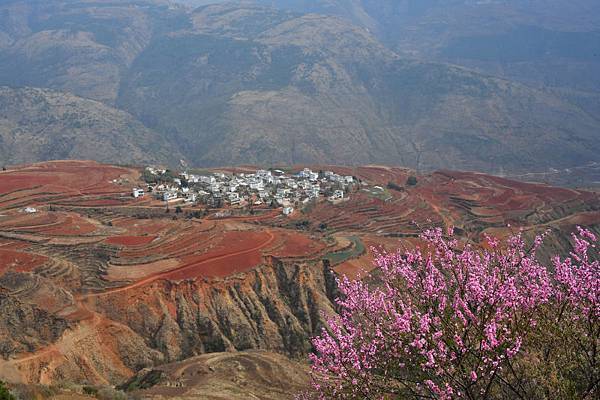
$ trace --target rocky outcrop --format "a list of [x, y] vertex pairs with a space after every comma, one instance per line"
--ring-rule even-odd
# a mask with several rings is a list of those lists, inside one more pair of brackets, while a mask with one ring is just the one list
[[97, 309], [109, 318], [131, 328], [133, 332], [145, 339], [150, 347], [163, 353], [167, 361], [174, 361], [209, 352], [256, 349], [265, 349], [293, 356], [305, 355], [310, 349], [310, 339], [324, 326], [321, 311], [333, 312], [331, 300], [335, 294], [332, 284], [332, 272], [319, 264], [287, 263], [274, 259], [271, 263], [253, 271], [220, 281], [185, 281], [177, 282], [159, 281], [150, 286], [114, 294], [98, 300]]
[[[266, 264], [246, 273], [219, 280], [156, 281], [149, 285], [86, 299], [79, 305], [86, 316], [70, 325], [65, 321], [27, 305], [13, 303], [19, 300], [0, 296], [0, 310], [15, 317], [6, 320], [0, 330], [4, 339], [3, 345], [11, 354], [30, 350], [22, 347], [16, 349], [17, 344], [28, 343], [29, 338], [18, 336], [15, 332], [20, 331], [22, 335], [35, 331], [37, 335], [31, 350], [38, 350], [33, 356], [0, 361], [0, 373], [11, 382], [51, 384], [58, 381], [71, 381], [92, 384], [120, 384], [139, 370], [208, 353], [254, 350], [266, 350], [294, 358], [303, 358], [311, 349], [310, 338], [319, 332], [324, 325], [322, 312], [334, 313], [332, 301], [336, 293], [333, 271], [319, 262], [285, 262], [270, 258]], [[42, 342], [50, 344], [44, 349], [40, 349]]]
[[33, 351], [58, 339], [64, 330], [69, 326], [68, 322], [45, 311], [33, 305], [27, 304], [7, 295], [0, 293], [0, 315], [2, 315], [0, 326], [0, 356], [5, 358], [13, 354]]

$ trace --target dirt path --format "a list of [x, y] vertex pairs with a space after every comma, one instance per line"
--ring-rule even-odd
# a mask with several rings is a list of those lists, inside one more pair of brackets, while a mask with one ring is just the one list
[[167, 277], [174, 273], [181, 272], [191, 268], [197, 268], [198, 266], [212, 262], [250, 253], [264, 248], [271, 244], [275, 239], [275, 235], [269, 230], [267, 230], [268, 238], [266, 241], [252, 248], [214, 257], [195, 263], [191, 263], [169, 271], [150, 276], [134, 283], [121, 287], [108, 290], [103, 292], [88, 294], [79, 297], [79, 299], [85, 299], [102, 297], [144, 286], [157, 280], [169, 278]]

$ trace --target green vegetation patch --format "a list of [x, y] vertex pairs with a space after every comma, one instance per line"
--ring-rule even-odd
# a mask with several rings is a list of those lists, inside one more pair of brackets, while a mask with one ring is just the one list
[[350, 249], [337, 252], [331, 252], [325, 255], [325, 259], [329, 261], [331, 265], [336, 265], [344, 262], [348, 260], [356, 258], [365, 253], [366, 249], [365, 246], [359, 237], [355, 236], [351, 236], [347, 238], [352, 242], [352, 246]]
[[15, 400], [15, 397], [10, 393], [9, 389], [5, 386], [4, 382], [0, 381], [0, 400]]

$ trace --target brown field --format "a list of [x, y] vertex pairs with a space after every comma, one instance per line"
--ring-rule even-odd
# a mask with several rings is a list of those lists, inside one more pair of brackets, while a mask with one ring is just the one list
[[324, 250], [327, 246], [321, 241], [312, 239], [306, 235], [295, 232], [281, 231], [276, 231], [276, 239], [271, 248], [266, 250], [272, 256], [283, 258], [294, 257], [309, 257], [312, 255], [318, 254]]
[[117, 218], [112, 221], [113, 226], [122, 228], [126, 229], [129, 234], [134, 235], [140, 235], [144, 234], [155, 235], [170, 225], [170, 222], [167, 220], [141, 220], [129, 217], [125, 217], [121, 218]]
[[165, 272], [179, 267], [181, 263], [177, 260], [171, 259], [167, 259], [143, 264], [123, 265], [117, 266], [111, 265], [108, 270], [107, 279], [114, 281], [120, 281], [124, 280], [135, 281]]
[[54, 213], [41, 212], [31, 214], [22, 214], [8, 220], [0, 221], [0, 229], [22, 232], [59, 236], [81, 236], [93, 233], [96, 229], [96, 225], [89, 220], [75, 213], [53, 212]]
[[85, 197], [86, 198], [74, 199], [70, 199], [68, 203], [62, 202], [61, 205], [63, 204], [75, 206], [99, 207], [106, 206], [118, 206], [125, 205], [131, 203], [131, 200], [127, 199], [128, 200], [118, 199], [92, 199]]
[[90, 161], [55, 161], [44, 163], [35, 164], [2, 172], [0, 176], [0, 203], [3, 208], [12, 208], [21, 206], [25, 202], [32, 204], [46, 204], [66, 199], [74, 200], [81, 196], [96, 195], [112, 195], [118, 193], [127, 193], [133, 185], [124, 187], [111, 181], [118, 179], [126, 180], [133, 182], [140, 173], [130, 169], [105, 165]]
[[153, 241], [157, 236], [114, 236], [106, 239], [105, 242], [109, 244], [121, 245], [126, 246], [139, 246], [147, 244]]
[[275, 240], [274, 234], [269, 231], [260, 232], [246, 231], [233, 231], [226, 232], [221, 236], [219, 241], [211, 250], [204, 254], [199, 256], [193, 255], [182, 257], [183, 267], [167, 275], [167, 279], [187, 279], [199, 277], [223, 277], [248, 270], [260, 264], [262, 259], [261, 254], [261, 250], [270, 244]]
[[0, 247], [0, 275], [7, 270], [12, 270], [18, 272], [30, 272], [47, 261], [46, 257], [40, 255], [30, 254], [30, 253], [6, 249]]

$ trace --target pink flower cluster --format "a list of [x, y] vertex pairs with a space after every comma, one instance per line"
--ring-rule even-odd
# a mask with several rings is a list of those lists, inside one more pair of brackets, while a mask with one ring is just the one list
[[566, 300], [580, 312], [580, 316], [584, 318], [591, 318], [600, 319], [600, 261], [596, 260], [592, 261], [589, 256], [590, 251], [596, 248], [596, 243], [598, 240], [594, 234], [587, 230], [578, 227], [578, 235], [572, 234], [572, 240], [574, 244], [574, 248], [569, 258], [562, 260], [558, 256], [553, 259], [556, 281], [556, 294], [559, 300]]
[[384, 398], [403, 396], [445, 399], [456, 398], [483, 398], [511, 361], [521, 350], [528, 333], [536, 324], [536, 310], [558, 301], [568, 302], [584, 316], [600, 317], [600, 268], [597, 261], [591, 261], [588, 254], [596, 239], [590, 232], [582, 229], [574, 237], [575, 249], [567, 260], [554, 259], [554, 274], [538, 262], [536, 252], [543, 240], [543, 236], [537, 237], [531, 249], [527, 247], [521, 235], [512, 237], [504, 243], [489, 237], [481, 248], [462, 244], [451, 236], [447, 240], [439, 228], [423, 233], [427, 248], [402, 253], [380, 254], [375, 261], [381, 275], [372, 284], [343, 278], [338, 282], [342, 295], [338, 301], [339, 315], [328, 318], [328, 328], [312, 341], [316, 352], [311, 356], [314, 394], [319, 398], [349, 399]]

